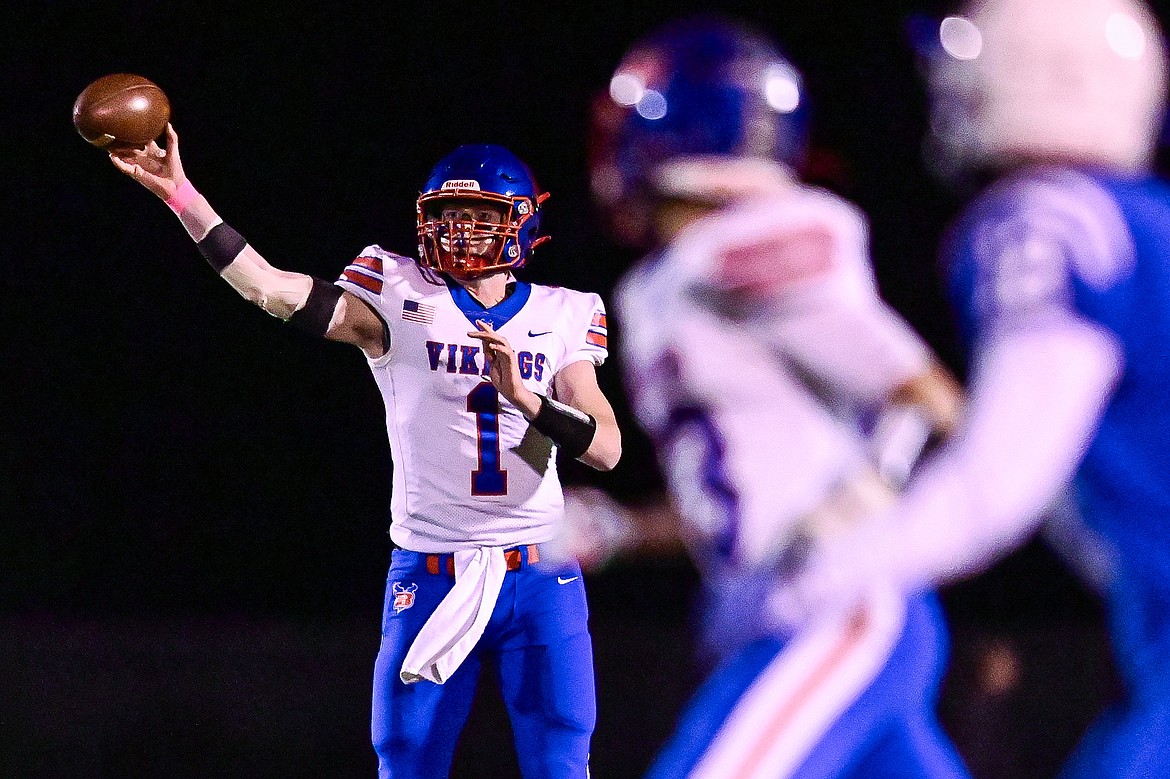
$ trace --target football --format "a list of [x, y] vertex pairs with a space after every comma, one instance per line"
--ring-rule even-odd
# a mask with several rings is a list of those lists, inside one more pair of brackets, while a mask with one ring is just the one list
[[91, 144], [105, 149], [128, 148], [142, 148], [161, 134], [170, 118], [170, 104], [166, 95], [156, 84], [139, 75], [121, 73], [103, 76], [86, 87], [77, 98], [73, 107], [73, 122], [80, 135]]

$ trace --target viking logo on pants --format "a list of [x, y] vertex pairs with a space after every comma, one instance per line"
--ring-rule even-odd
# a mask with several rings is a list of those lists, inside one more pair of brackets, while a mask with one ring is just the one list
[[415, 599], [415, 593], [417, 589], [417, 584], [413, 583], [406, 585], [394, 583], [392, 589], [394, 598], [393, 603], [393, 609], [396, 614], [413, 606]]

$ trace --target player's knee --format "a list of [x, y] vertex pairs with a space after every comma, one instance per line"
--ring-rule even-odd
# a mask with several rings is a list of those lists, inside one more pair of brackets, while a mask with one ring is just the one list
[[409, 775], [411, 767], [418, 767], [419, 757], [426, 752], [424, 739], [414, 728], [403, 728], [373, 733], [372, 743], [379, 762], [380, 775], [394, 776]]
[[540, 711], [532, 711], [518, 717], [516, 712], [512, 712], [512, 722], [517, 745], [540, 745], [538, 751], [550, 755], [586, 755], [596, 722], [596, 706], [591, 699], [562, 699], [552, 703], [546, 703]]
[[410, 753], [424, 746], [424, 728], [398, 728], [372, 732], [372, 741], [375, 752], [381, 757], [386, 757]]
[[562, 647], [567, 655], [573, 658], [572, 662], [565, 662], [565, 657], [558, 658], [561, 662], [553, 664], [565, 669], [572, 668], [576, 671], [554, 674], [545, 698], [544, 713], [545, 726], [554, 731], [564, 732], [566, 738], [589, 736], [595, 728], [597, 716], [596, 695], [591, 668], [591, 640], [587, 634], [582, 634], [566, 641]]
[[526, 777], [577, 777], [588, 776], [588, 764], [593, 727], [590, 720], [556, 718], [546, 718], [542, 728], [526, 736], [516, 733], [516, 748], [522, 774]]
[[417, 727], [404, 727], [401, 722], [395, 723], [391, 717], [384, 720], [375, 719], [371, 731], [372, 746], [381, 760], [413, 753], [424, 746], [427, 735], [427, 728], [421, 726]]
[[380, 763], [384, 763], [395, 750], [399, 748], [394, 734], [383, 732], [374, 731], [372, 735], [372, 745], [375, 752], [379, 759]]
[[549, 713], [547, 726], [550, 731], [567, 740], [583, 738], [588, 739], [594, 731], [596, 724], [596, 707], [593, 698], [584, 699], [578, 699], [565, 701], [553, 711]]

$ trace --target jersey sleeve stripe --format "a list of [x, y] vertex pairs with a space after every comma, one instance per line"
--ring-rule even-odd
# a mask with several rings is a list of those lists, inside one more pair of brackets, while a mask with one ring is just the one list
[[589, 330], [586, 335], [586, 342], [593, 345], [607, 348], [607, 337], [605, 334]]
[[371, 271], [377, 275], [381, 276], [383, 272], [383, 264], [381, 259], [376, 257], [360, 256], [351, 262], [350, 267], [356, 266]]
[[380, 282], [384, 279], [380, 272], [376, 272], [362, 266], [352, 264], [347, 266], [346, 270], [353, 271]]
[[382, 294], [383, 281], [379, 278], [374, 278], [359, 271], [351, 266], [346, 268], [341, 276], [341, 280], [347, 281], [375, 294]]

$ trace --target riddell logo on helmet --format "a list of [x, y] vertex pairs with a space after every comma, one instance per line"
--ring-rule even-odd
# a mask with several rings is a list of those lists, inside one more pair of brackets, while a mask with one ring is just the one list
[[443, 183], [442, 188], [443, 190], [462, 189], [480, 190], [480, 186], [477, 180], [448, 180]]

